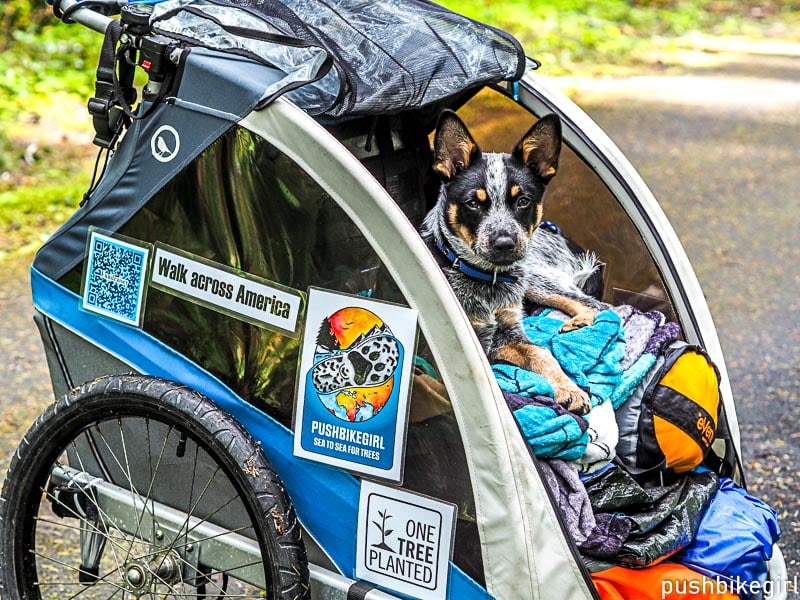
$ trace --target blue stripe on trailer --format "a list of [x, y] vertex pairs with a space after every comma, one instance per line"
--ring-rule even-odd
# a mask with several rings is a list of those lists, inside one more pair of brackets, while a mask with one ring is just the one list
[[[206, 395], [239, 421], [261, 445], [285, 485], [300, 520], [346, 577], [355, 578], [356, 535], [360, 481], [345, 471], [292, 456], [292, 431], [244, 400], [213, 375], [143, 330], [81, 310], [79, 296], [31, 267], [31, 284], [33, 303], [37, 309], [72, 332], [127, 364], [140, 373], [176, 381]], [[492, 597], [451, 562], [449, 573], [448, 598], [454, 600], [487, 599]]]

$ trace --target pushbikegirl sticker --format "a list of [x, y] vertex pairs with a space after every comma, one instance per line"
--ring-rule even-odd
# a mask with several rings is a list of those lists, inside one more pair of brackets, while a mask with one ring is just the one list
[[92, 227], [89, 232], [83, 276], [81, 308], [136, 327], [140, 327], [144, 308], [146, 284], [151, 250], [151, 245], [102, 232]]
[[294, 447], [294, 455], [392, 481], [401, 481], [410, 388], [416, 338], [417, 312], [410, 308], [365, 298], [310, 288], [298, 379]]
[[255, 325], [277, 331], [291, 337], [299, 337], [298, 325], [303, 303], [303, 295], [298, 291], [189, 253], [157, 241], [155, 248], [151, 285], [158, 289]]

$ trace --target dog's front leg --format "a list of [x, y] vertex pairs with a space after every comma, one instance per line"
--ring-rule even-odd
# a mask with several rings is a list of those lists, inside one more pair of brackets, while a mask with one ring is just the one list
[[588, 394], [580, 388], [566, 375], [558, 362], [549, 350], [532, 343], [522, 328], [521, 311], [515, 308], [497, 310], [496, 316], [497, 320], [493, 344], [489, 354], [490, 360], [499, 360], [516, 365], [545, 377], [553, 387], [555, 401], [577, 415], [584, 415], [592, 408]]
[[560, 332], [567, 332], [579, 329], [586, 326], [592, 325], [597, 314], [598, 310], [594, 307], [588, 306], [586, 302], [566, 296], [558, 294], [550, 294], [537, 299], [537, 303], [557, 309], [564, 313], [570, 317], [559, 329]]
[[497, 327], [497, 322], [489, 315], [482, 315], [478, 316], [470, 315], [469, 319], [472, 326], [476, 333], [485, 353], [491, 358], [492, 348], [496, 333]]

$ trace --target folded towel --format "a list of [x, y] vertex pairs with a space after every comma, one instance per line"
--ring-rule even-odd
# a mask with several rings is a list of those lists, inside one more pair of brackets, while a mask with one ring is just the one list
[[569, 461], [578, 460], [585, 454], [589, 438], [587, 431], [589, 424], [582, 418], [569, 412], [550, 398], [543, 396], [526, 397], [503, 392], [505, 398], [526, 440], [536, 456], [558, 458]]

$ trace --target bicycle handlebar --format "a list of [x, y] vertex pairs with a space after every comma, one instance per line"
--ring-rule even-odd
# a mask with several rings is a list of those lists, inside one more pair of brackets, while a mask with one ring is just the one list
[[[88, 111], [93, 118], [96, 134], [94, 143], [102, 148], [110, 149], [115, 145], [121, 133], [135, 118], [143, 118], [166, 97], [174, 80], [172, 76], [183, 54], [175, 40], [155, 34], [150, 28], [150, 11], [141, 9], [140, 3], [127, 0], [47, 0], [52, 4], [54, 15], [66, 23], [79, 23], [93, 30], [104, 34], [103, 48], [100, 55], [95, 86], [95, 95], [88, 101]], [[142, 91], [142, 99], [151, 102], [150, 108], [136, 114], [140, 106], [135, 106], [138, 93], [134, 86], [134, 70], [138, 66], [146, 72], [148, 79]], [[142, 0], [141, 4], [151, 4], [160, 0]], [[110, 15], [121, 15], [120, 21], [113, 20]]]
[[[53, 7], [54, 12], [58, 17], [59, 13], [64, 16], [61, 18], [66, 21], [73, 21], [100, 33], [104, 33], [112, 19], [104, 14], [96, 11], [88, 6], [91, 2], [84, 2], [88, 5], [83, 7], [78, 6], [84, 3], [79, 0], [47, 0]], [[127, 1], [123, 0], [115, 3], [118, 7], [127, 3]]]

